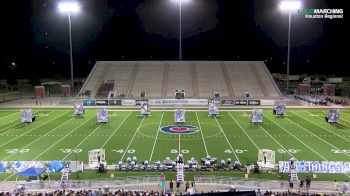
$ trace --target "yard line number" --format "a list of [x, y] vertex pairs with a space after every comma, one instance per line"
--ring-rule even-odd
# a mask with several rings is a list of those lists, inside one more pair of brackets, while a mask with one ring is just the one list
[[350, 150], [348, 149], [341, 150], [339, 149], [331, 149], [332, 152], [336, 154], [350, 154]]
[[[171, 149], [170, 153], [174, 154], [178, 154], [179, 153], [178, 149]], [[182, 154], [186, 154], [189, 153], [189, 150], [185, 149], [183, 149], [180, 151]]]
[[300, 149], [285, 149], [287, 150], [281, 149], [277, 149], [277, 152], [283, 154], [283, 153], [287, 153], [287, 151], [292, 154], [295, 154], [301, 151]]
[[40, 113], [35, 116], [44, 117], [46, 117], [50, 114], [46, 113]]
[[60, 149], [58, 150], [64, 153], [64, 154], [75, 153], [81, 153], [82, 151], [82, 149]]
[[[111, 150], [111, 151], [122, 154], [123, 153], [126, 151], [123, 149], [113, 149], [115, 150]], [[171, 148], [170, 153], [175, 154], [179, 153], [180, 152], [176, 149], [172, 149]], [[133, 149], [129, 149], [128, 148], [127, 153], [132, 154], [136, 152], [137, 151]], [[183, 149], [180, 151], [182, 154], [186, 154], [189, 153], [189, 150], [185, 149]]]
[[[125, 152], [124, 149], [121, 149], [117, 150], [119, 149], [115, 149], [111, 150], [111, 151], [122, 154], [123, 153]], [[136, 152], [137, 151], [133, 149], [129, 149], [128, 148], [127, 153], [132, 154]]]
[[[234, 152], [238, 154], [240, 154], [248, 151], [249, 150], [235, 149]], [[228, 149], [224, 151], [225, 153], [229, 154], [233, 153], [233, 151], [229, 149]]]
[[22, 153], [26, 153], [30, 151], [29, 149], [5, 149], [5, 152], [9, 154]]

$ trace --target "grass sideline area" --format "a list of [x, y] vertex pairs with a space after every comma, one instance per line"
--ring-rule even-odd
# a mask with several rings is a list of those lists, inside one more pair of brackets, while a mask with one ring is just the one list
[[[0, 157], [1, 161], [20, 160], [80, 160], [86, 163], [88, 159], [87, 151], [94, 149], [106, 149], [107, 164], [114, 164], [129, 157], [137, 157], [138, 163], [147, 160], [151, 162], [163, 161], [167, 156], [174, 160], [178, 153], [182, 151], [185, 161], [193, 157], [197, 160], [204, 158], [208, 155], [217, 158], [219, 162], [228, 158], [240, 161], [243, 165], [256, 163], [258, 153], [258, 149], [270, 149], [276, 151], [276, 162], [294, 157], [299, 160], [314, 161], [350, 161], [350, 111], [346, 109], [341, 110], [339, 123], [333, 126], [323, 121], [328, 109], [288, 109], [286, 117], [282, 118], [274, 116], [271, 109], [263, 109], [263, 123], [259, 125], [250, 123], [250, 109], [244, 109], [225, 111], [221, 111], [218, 117], [209, 117], [207, 111], [186, 109], [186, 125], [194, 126], [198, 128], [196, 132], [191, 134], [170, 134], [160, 131], [161, 127], [174, 125], [174, 110], [158, 111], [153, 111], [150, 117], [141, 117], [138, 110], [127, 110], [111, 109], [108, 124], [99, 124], [96, 120], [96, 109], [87, 109], [84, 117], [73, 117], [73, 109], [63, 109], [37, 108], [32, 111], [38, 117], [34, 123], [27, 125], [20, 122], [20, 109], [0, 109]], [[211, 175], [244, 177], [244, 173], [235, 171], [231, 172], [186, 172], [186, 177], [190, 179], [195, 175]], [[82, 179], [109, 178], [109, 174], [98, 174], [94, 171], [85, 171], [77, 175], [72, 173], [72, 177], [76, 176]], [[276, 173], [249, 174], [251, 178], [274, 179], [287, 179], [289, 175]], [[341, 174], [317, 174], [317, 180], [347, 180], [349, 176]], [[126, 175], [153, 175], [158, 172], [120, 172], [108, 171], [115, 173], [116, 177]], [[14, 180], [16, 175], [1, 173], [0, 181]], [[167, 172], [171, 179], [175, 179], [175, 172]], [[60, 179], [60, 173], [51, 175], [53, 179]], [[301, 178], [313, 174], [299, 174]]]

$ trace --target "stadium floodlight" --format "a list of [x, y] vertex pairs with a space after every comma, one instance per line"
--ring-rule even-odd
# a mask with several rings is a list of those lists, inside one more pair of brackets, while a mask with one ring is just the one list
[[58, 8], [60, 12], [64, 13], [68, 13], [68, 14], [72, 13], [76, 13], [80, 12], [80, 7], [78, 3], [76, 2], [62, 2], [58, 4]]
[[178, 3], [179, 7], [179, 61], [183, 60], [182, 59], [182, 3], [187, 3], [191, 0], [172, 0], [173, 2]]
[[289, 11], [296, 10], [301, 8], [301, 3], [300, 1], [284, 0], [286, 1], [281, 1], [280, 4], [280, 9], [283, 10]]
[[183, 3], [187, 3], [191, 0], [171, 0], [176, 3], [181, 3], [179, 2]]
[[291, 23], [291, 14], [293, 10], [296, 10], [301, 8], [301, 2], [296, 0], [285, 0], [280, 2], [280, 6], [279, 6], [282, 11], [288, 11], [289, 15], [288, 32], [288, 41], [287, 58], [287, 66], [286, 83], [286, 92], [289, 93], [289, 74], [290, 56], [290, 41]]
[[58, 4], [58, 8], [59, 10], [62, 14], [66, 14], [68, 15], [69, 29], [69, 33], [70, 51], [70, 59], [71, 77], [71, 91], [74, 96], [74, 89], [73, 70], [73, 59], [72, 48], [72, 44], [71, 25], [71, 14], [77, 13], [80, 12], [80, 6], [77, 2], [71, 1], [67, 2], [62, 2]]

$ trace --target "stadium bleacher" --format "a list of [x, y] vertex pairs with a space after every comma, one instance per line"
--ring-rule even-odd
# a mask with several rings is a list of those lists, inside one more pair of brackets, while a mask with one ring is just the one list
[[79, 95], [84, 95], [86, 91], [90, 91], [90, 97], [96, 97], [99, 90], [99, 84], [106, 80], [115, 80], [114, 89], [119, 97], [126, 98], [136, 98], [141, 90], [146, 91], [149, 98], [174, 98], [174, 94], [177, 89], [184, 89], [186, 94], [186, 98], [212, 98], [214, 91], [220, 93], [221, 98], [244, 98], [244, 92], [252, 92], [252, 98], [278, 98], [282, 96], [281, 93], [263, 62], [247, 61], [180, 61], [150, 61], [146, 62], [138, 61], [119, 61], [111, 62], [101, 61], [97, 62], [80, 91]]
[[191, 63], [187, 62], [188, 63], [176, 62], [169, 62], [167, 76], [164, 81], [165, 82], [167, 87], [164, 94], [165, 94], [164, 98], [174, 98], [174, 94], [177, 88], [178, 89], [184, 89], [187, 98], [191, 98], [195, 97], [193, 90], [194, 88], [193, 82], [193, 78], [195, 78], [192, 73], [191, 67]]
[[107, 82], [103, 81], [96, 94], [96, 98], [108, 98], [109, 93], [112, 91], [113, 91], [114, 87], [114, 80], [108, 80]]
[[197, 74], [198, 88], [198, 96], [201, 97], [207, 97], [208, 95], [212, 95], [214, 91], [220, 92], [220, 96], [223, 97], [230, 97], [229, 92], [228, 94], [228, 89], [224, 76], [223, 71], [220, 65], [221, 64], [215, 64], [208, 61], [209, 62], [204, 62], [197, 64], [196, 65]]
[[130, 87], [129, 94], [130, 98], [132, 96], [139, 95], [140, 91], [143, 90], [149, 94], [146, 96], [155, 97], [161, 97], [161, 90], [162, 92], [161, 86], [163, 78], [164, 72], [164, 64], [160, 62], [155, 62], [149, 63], [145, 62], [142, 66], [139, 66], [135, 75], [135, 79], [132, 83]]

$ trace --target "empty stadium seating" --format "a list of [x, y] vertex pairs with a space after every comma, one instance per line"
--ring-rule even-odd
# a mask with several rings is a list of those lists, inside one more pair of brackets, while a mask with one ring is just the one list
[[136, 73], [135, 74], [135, 79], [133, 83], [131, 84], [129, 92], [129, 96], [139, 96], [140, 92], [141, 91], [145, 91], [147, 97], [161, 97], [162, 85], [163, 76], [164, 72], [164, 63], [158, 62], [154, 62], [150, 63], [146, 62], [139, 66]]
[[[213, 92], [219, 92], [221, 98], [244, 98], [244, 93], [249, 92], [253, 98], [277, 98], [281, 97], [281, 93], [263, 62], [223, 61], [114, 61], [102, 61], [96, 63], [85, 83], [81, 89], [79, 94], [86, 94], [83, 92], [90, 91], [90, 97], [101, 97], [99, 90], [104, 81], [114, 81], [114, 85], [107, 91], [115, 91], [120, 98], [138, 98], [140, 91], [145, 91], [148, 98], [174, 98], [175, 89], [184, 89], [186, 98], [213, 98]], [[102, 97], [106, 96], [104, 92]]]
[[185, 63], [174, 61], [175, 62], [170, 62], [168, 63], [167, 76], [164, 82], [166, 83], [167, 87], [165, 90], [164, 97], [169, 98], [174, 98], [176, 88], [177, 89], [184, 89], [185, 91], [185, 96], [188, 98], [193, 98], [194, 96], [193, 89], [194, 89], [193, 85], [193, 81], [192, 79], [193, 77], [191, 67], [191, 63]]
[[222, 69], [220, 63], [213, 63], [209, 61], [205, 62], [200, 62], [196, 64], [197, 77], [198, 89], [198, 97], [205, 97], [212, 96], [214, 91], [219, 92], [221, 97], [226, 97], [226, 98], [230, 97], [228, 91], [229, 93], [228, 89]]

